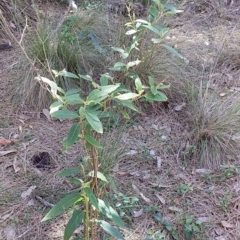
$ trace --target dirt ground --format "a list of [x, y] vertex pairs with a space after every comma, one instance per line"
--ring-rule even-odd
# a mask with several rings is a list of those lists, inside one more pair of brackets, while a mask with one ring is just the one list
[[[122, 132], [119, 146], [123, 151], [110, 174], [118, 188], [109, 190], [110, 195], [122, 193], [126, 196], [139, 198], [137, 202], [131, 206], [127, 205], [130, 210], [125, 210], [124, 219], [129, 230], [123, 232], [127, 240], [147, 239], [173, 239], [173, 232], [168, 230], [157, 218], [156, 213], [164, 219], [169, 221], [180, 239], [184, 240], [184, 227], [189, 219], [193, 218], [189, 225], [200, 228], [188, 239], [205, 240], [240, 240], [240, 161], [236, 161], [229, 165], [224, 165], [218, 170], [211, 170], [205, 167], [199, 167], [188, 159], [184, 159], [184, 148], [188, 143], [189, 126], [186, 120], [186, 107], [177, 112], [176, 107], [182, 104], [181, 100], [168, 103], [168, 107], [161, 110], [149, 112], [138, 117], [135, 122]], [[68, 121], [61, 122], [48, 118], [45, 109], [30, 109], [26, 106], [15, 107], [16, 103], [12, 102], [13, 87], [18, 77], [18, 59], [15, 52], [20, 50], [14, 48], [9, 51], [0, 52], [0, 139], [19, 139], [15, 143], [0, 147], [0, 240], [13, 240], [17, 239], [32, 240], [44, 240], [63, 239], [63, 232], [68, 220], [68, 213], [45, 223], [40, 222], [51, 206], [71, 191], [71, 184], [64, 179], [56, 176], [60, 171], [68, 167], [75, 166], [79, 163], [84, 154], [81, 145], [76, 145], [62, 155], [62, 142], [72, 124]], [[213, 2], [207, 5], [206, 1], [186, 3], [182, 6], [184, 13], [166, 21], [173, 30], [169, 38], [188, 60], [188, 75], [196, 81], [202, 77], [202, 72], [210, 66], [215, 66], [212, 76], [213, 84], [220, 93], [228, 91], [232, 87], [239, 87], [240, 62], [234, 58], [240, 58], [240, 4], [236, 1], [229, 1], [217, 8]], [[40, 163], [36, 160], [42, 153], [46, 154], [45, 163]], [[111, 134], [111, 138], [116, 139], [119, 134], [118, 130], [114, 130]], [[156, 238], [159, 233], [165, 234], [163, 238]], [[223, 54], [215, 56], [220, 49]], [[117, 203], [114, 199], [110, 199], [113, 205]], [[216, 65], [216, 58], [220, 59]], [[105, 148], [109, 147], [106, 141]], [[102, 239], [112, 239], [106, 237]]]

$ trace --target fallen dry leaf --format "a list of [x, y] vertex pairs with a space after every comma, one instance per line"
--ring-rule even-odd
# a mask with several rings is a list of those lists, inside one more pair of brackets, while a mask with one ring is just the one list
[[131, 150], [124, 155], [133, 155], [137, 154], [137, 151], [135, 150]]
[[[5, 151], [0, 151], [0, 156], [4, 156], [11, 153], [17, 152], [17, 150], [13, 150], [15, 149], [11, 150]], [[0, 161], [1, 161], [1, 160], [0, 159]]]
[[35, 188], [36, 188], [36, 186], [33, 186], [29, 187], [26, 191], [22, 192], [21, 196], [22, 198], [23, 199], [24, 199], [30, 196]]
[[132, 184], [133, 189], [140, 195], [145, 202], [150, 203], [151, 203], [151, 200], [149, 198], [145, 197], [143, 193], [141, 192], [140, 191], [137, 187], [136, 185]]
[[7, 226], [5, 230], [4, 231], [4, 232], [6, 236], [6, 240], [16, 240], [16, 230], [15, 226], [11, 225], [8, 225], [10, 226]]
[[8, 145], [17, 141], [19, 140], [16, 139], [0, 139], [0, 145], [3, 146]]
[[157, 170], [160, 171], [162, 162], [162, 160], [160, 156], [158, 156], [156, 157], [157, 163]]
[[143, 209], [142, 208], [138, 211], [134, 211], [133, 217], [136, 218], [140, 217], [143, 213]]
[[124, 176], [128, 174], [127, 172], [119, 172], [117, 173], [121, 176]]
[[14, 157], [13, 166], [15, 173], [19, 172], [21, 169], [21, 168], [17, 166], [18, 162], [17, 164], [17, 156]]
[[13, 212], [13, 209], [10, 213], [6, 213], [5, 215], [5, 212], [3, 216], [0, 216], [0, 222], [3, 222], [11, 216]]
[[171, 207], [168, 208], [168, 209], [175, 212], [182, 212], [184, 211], [180, 208], [173, 206]]
[[179, 199], [178, 198], [174, 198], [173, 202], [177, 205], [181, 204], [179, 203]]
[[221, 221], [222, 226], [228, 228], [234, 228], [234, 225], [229, 223], [226, 221]]
[[156, 196], [163, 205], [166, 203], [165, 199], [163, 197], [156, 193], [155, 196], [156, 194]]
[[48, 109], [43, 109], [42, 111], [44, 115], [45, 115], [49, 122], [50, 120], [51, 122], [51, 118], [50, 113]]

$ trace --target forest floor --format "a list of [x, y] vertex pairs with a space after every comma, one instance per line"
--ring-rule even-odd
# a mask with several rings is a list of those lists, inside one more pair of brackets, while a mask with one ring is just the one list
[[[171, 97], [167, 108], [152, 109], [138, 117], [124, 130], [117, 129], [103, 137], [105, 151], [114, 159], [115, 164], [113, 169], [109, 172], [116, 186], [109, 189], [109, 200], [118, 212], [124, 213], [123, 219], [128, 230], [122, 232], [127, 240], [147, 239], [240, 240], [240, 160], [236, 159], [229, 164], [222, 165], [220, 169], [212, 170], [205, 166], [199, 166], [188, 158], [188, 152], [184, 155], [183, 151], [190, 151], [188, 138], [190, 127], [187, 120], [188, 114], [188, 109], [180, 98], [171, 102]], [[13, 94], [12, 90], [18, 76], [18, 60], [16, 52], [20, 51], [17, 47], [0, 53], [0, 139], [19, 139], [15, 143], [0, 147], [0, 240], [13, 240], [17, 239], [32, 240], [44, 240], [63, 239], [63, 232], [69, 217], [67, 213], [48, 222], [41, 223], [41, 220], [50, 208], [49, 203], [54, 204], [71, 191], [71, 184], [64, 179], [56, 176], [61, 170], [77, 165], [84, 154], [81, 145], [76, 145], [62, 154], [62, 146], [61, 142], [67, 134], [72, 122], [66, 120], [61, 122], [50, 118], [44, 109], [30, 109], [25, 106], [20, 106], [16, 109], [15, 104], [12, 100]], [[216, 8], [212, 5], [197, 4], [193, 1], [183, 5], [184, 13], [170, 19], [168, 23], [172, 30], [168, 40], [177, 42], [175, 46], [188, 61], [190, 68], [195, 70], [187, 75], [197, 81], [206, 77], [210, 79], [213, 87], [223, 99], [227, 96], [239, 91], [240, 83], [240, 6], [236, 1], [229, 5]], [[37, 157], [45, 153], [47, 159], [44, 163], [37, 166]], [[184, 236], [184, 228], [191, 226], [193, 236]], [[162, 218], [168, 221], [168, 226], [158, 219]], [[216, 53], [221, 52], [216, 59]], [[106, 236], [101, 239], [111, 239]]]

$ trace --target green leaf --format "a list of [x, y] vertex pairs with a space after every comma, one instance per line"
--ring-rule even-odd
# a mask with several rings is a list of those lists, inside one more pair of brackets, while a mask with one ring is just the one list
[[157, 95], [155, 95], [152, 93], [148, 93], [143, 96], [149, 101], [158, 101], [160, 102], [167, 101], [167, 98], [165, 94], [160, 92], [157, 92]]
[[122, 67], [113, 67], [109, 68], [109, 70], [114, 71], [123, 71]]
[[98, 116], [89, 112], [88, 112], [85, 108], [84, 115], [86, 118], [86, 119], [91, 126], [95, 131], [99, 133], [103, 133], [103, 128], [102, 124], [99, 119]]
[[113, 50], [118, 52], [123, 53], [125, 52], [124, 49], [116, 47], [111, 47]]
[[137, 31], [134, 29], [130, 29], [132, 30], [128, 30], [125, 34], [128, 35], [132, 35], [136, 33]]
[[153, 218], [158, 222], [161, 222], [163, 218], [163, 216], [161, 214], [157, 213], [155, 214], [153, 214]]
[[173, 229], [172, 223], [169, 221], [168, 220], [164, 220], [163, 223], [164, 227], [165, 226], [167, 230], [171, 232]]
[[179, 239], [178, 233], [174, 230], [172, 230], [171, 233], [172, 237], [176, 240], [180, 240]]
[[124, 59], [128, 58], [129, 54], [130, 53], [125, 52], [123, 53], [121, 53], [122, 58]]
[[162, 36], [161, 32], [156, 28], [150, 25], [141, 25], [145, 28], [147, 28], [153, 32], [160, 36]]
[[[97, 178], [98, 178], [103, 181], [105, 182], [109, 182], [108, 181], [104, 175], [103, 173], [102, 175], [102, 173], [98, 171], [97, 174]], [[88, 175], [92, 177], [94, 176], [94, 172], [92, 170], [91, 173], [90, 171]]]
[[73, 183], [81, 186], [83, 183], [83, 181], [81, 179], [77, 178], [68, 178], [68, 181], [71, 183]]
[[76, 202], [81, 196], [79, 193], [74, 193], [69, 195], [68, 195], [62, 199], [56, 204], [54, 206], [41, 221], [46, 221], [51, 219], [63, 213], [64, 212]]
[[170, 10], [171, 13], [174, 14], [183, 12], [183, 10], [177, 10], [173, 5], [169, 4], [163, 4], [164, 8], [168, 10]]
[[140, 23], [141, 23], [148, 25], [152, 25], [147, 21], [142, 19], [138, 19], [136, 20], [135, 21], [135, 22]]
[[72, 167], [74, 168], [69, 168], [62, 171], [58, 174], [56, 175], [59, 177], [64, 177], [79, 173], [80, 173], [80, 169], [77, 167]]
[[92, 81], [92, 80], [91, 76], [87, 75], [81, 75], [79, 74], [80, 77], [87, 81]]
[[139, 77], [138, 76], [135, 80], [136, 91], [137, 90], [139, 93], [142, 89], [142, 83]]
[[59, 74], [57, 75], [71, 78], [79, 79], [80, 78], [76, 75], [70, 72], [68, 72], [64, 70], [57, 73]]
[[157, 17], [159, 13], [159, 12], [155, 6], [151, 5], [149, 8], [149, 12], [153, 17]]
[[51, 116], [59, 119], [68, 119], [72, 120], [78, 118], [79, 118], [79, 116], [76, 112], [70, 111], [67, 109], [64, 109], [56, 111], [52, 113], [51, 112]]
[[125, 67], [126, 65], [126, 64], [122, 62], [118, 62], [114, 64], [114, 67]]
[[150, 76], [148, 76], [149, 84], [150, 86], [154, 86], [154, 79]]
[[105, 74], [101, 76], [100, 80], [101, 86], [107, 86], [109, 81], [109, 79], [114, 79], [112, 77], [106, 74]]
[[170, 46], [168, 45], [163, 45], [165, 48], [167, 50], [173, 55], [181, 59], [185, 59], [184, 58], [181, 54], [177, 53], [179, 52]]
[[113, 92], [117, 89], [119, 88], [120, 84], [119, 82], [118, 84], [103, 86], [100, 87], [100, 89], [96, 89], [89, 93], [88, 97], [87, 98], [88, 101], [94, 101], [98, 103], [102, 102], [105, 99]]
[[102, 148], [101, 144], [95, 139], [90, 135], [86, 134], [85, 133], [84, 137], [88, 143], [89, 143], [93, 146], [94, 146], [98, 148]]
[[154, 95], [156, 95], [158, 92], [155, 86], [152, 85], [150, 88], [151, 89], [151, 93]]
[[100, 227], [112, 236], [118, 239], [124, 240], [124, 238], [120, 232], [115, 228], [107, 222], [103, 220], [98, 220], [96, 221], [100, 226]]
[[115, 99], [120, 105], [127, 107], [130, 109], [135, 110], [133, 111], [139, 112], [138, 108], [131, 102], [133, 101], [128, 100], [122, 101]]
[[98, 201], [95, 195], [91, 189], [92, 188], [86, 187], [85, 186], [84, 191], [85, 193], [89, 199], [89, 200], [94, 207], [98, 210], [99, 210], [98, 203]]
[[116, 98], [120, 100], [127, 100], [135, 98], [139, 96], [139, 94], [133, 93], [129, 92], [131, 93], [127, 93], [121, 94], [115, 97]]
[[155, 87], [158, 89], [166, 89], [170, 88], [170, 85], [166, 85], [162, 83], [159, 84]]
[[130, 67], [136, 66], [140, 63], [142, 62], [139, 60], [134, 61], [128, 62], [126, 66], [128, 70]]
[[71, 89], [67, 91], [65, 96], [68, 96], [76, 94], [80, 92], [82, 90], [77, 88], [75, 89]]
[[104, 214], [104, 215], [110, 219], [116, 224], [120, 227], [125, 229], [124, 224], [117, 212], [110, 206], [102, 200], [100, 199], [98, 199], [98, 208], [100, 212]]
[[74, 94], [72, 95], [66, 96], [63, 98], [67, 103], [67, 104], [71, 105], [80, 104], [84, 103], [83, 99], [78, 95], [80, 94]]
[[124, 118], [129, 119], [130, 119], [130, 118], [129, 114], [125, 111], [126, 110], [120, 109], [120, 111]]
[[55, 102], [50, 105], [50, 114], [52, 114], [52, 113], [57, 111], [62, 107], [63, 107], [62, 103], [58, 101]]
[[152, 38], [151, 41], [155, 44], [161, 43], [163, 40], [160, 38]]
[[65, 94], [65, 92], [62, 88], [58, 87], [56, 83], [44, 77], [39, 77], [41, 76], [34, 78], [38, 80], [38, 81], [42, 81], [46, 83], [50, 86], [51, 90], [51, 92], [55, 95], [57, 95], [57, 91], [61, 92], [61, 93]]
[[64, 240], [69, 240], [73, 234], [75, 230], [80, 226], [78, 225], [84, 221], [84, 212], [79, 210], [75, 210], [72, 215], [72, 216], [67, 224], [67, 225], [64, 232]]

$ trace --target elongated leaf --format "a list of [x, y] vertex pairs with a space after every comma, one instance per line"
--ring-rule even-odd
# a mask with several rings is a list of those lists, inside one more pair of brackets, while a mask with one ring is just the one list
[[68, 195], [62, 199], [56, 204], [54, 206], [47, 214], [42, 220], [42, 222], [45, 221], [49, 220], [63, 213], [64, 212], [76, 202], [81, 196], [79, 193], [74, 193], [69, 195]]
[[59, 76], [63, 76], [71, 78], [79, 79], [80, 78], [76, 75], [70, 72], [68, 72], [64, 70], [59, 72], [58, 73]]
[[71, 94], [73, 95], [66, 96], [63, 98], [67, 103], [67, 104], [71, 105], [80, 104], [84, 103], [83, 99], [78, 95], [80, 94]]
[[75, 210], [72, 215], [72, 216], [67, 224], [67, 225], [64, 232], [64, 240], [69, 240], [73, 234], [75, 230], [80, 226], [78, 225], [84, 221], [84, 212], [79, 210]]
[[154, 95], [156, 95], [158, 92], [155, 86], [153, 85], [149, 88], [151, 89], [151, 93]]
[[167, 101], [167, 96], [165, 94], [158, 91], [157, 95], [155, 95], [152, 93], [148, 93], [145, 95], [144, 95], [147, 100], [152, 101], [158, 101], [162, 102], [163, 101]]
[[156, 28], [150, 25], [141, 25], [145, 28], [147, 28], [153, 32], [160, 36], [162, 36], [161, 32]]
[[101, 226], [103, 230], [104, 230], [112, 236], [118, 239], [123, 240], [124, 240], [124, 238], [120, 232], [115, 228], [107, 222], [103, 220], [97, 220], [96, 222]]
[[125, 228], [124, 224], [122, 220], [116, 211], [117, 210], [115, 210], [110, 206], [102, 200], [100, 199], [98, 199], [98, 208], [100, 212], [104, 214], [104, 215], [110, 219], [116, 224], [120, 227], [123, 228]]
[[111, 47], [113, 50], [118, 52], [123, 53], [125, 52], [124, 49], [116, 47]]
[[121, 67], [112, 67], [110, 68], [109, 69], [109, 70], [114, 71], [123, 71], [123, 68]]
[[95, 131], [99, 133], [103, 133], [103, 128], [102, 124], [97, 115], [93, 114], [89, 112], [85, 109], [84, 114], [84, 115], [86, 118], [86, 119], [91, 126]]
[[181, 59], [184, 59], [182, 55], [178, 53], [179, 52], [170, 46], [168, 45], [163, 45], [165, 48], [167, 50], [173, 55]]
[[136, 20], [135, 21], [135, 22], [140, 23], [141, 23], [148, 25], [152, 25], [147, 21], [142, 19], [138, 19]]
[[170, 88], [170, 84], [166, 85], [162, 83], [159, 84], [155, 87], [158, 89], [166, 89]]
[[76, 167], [72, 167], [74, 168], [69, 168], [62, 171], [58, 174], [57, 175], [58, 177], [62, 177], [69, 176], [75, 174], [80, 173], [80, 168]]
[[125, 67], [126, 65], [126, 64], [122, 62], [118, 62], [114, 64], [114, 67]]
[[85, 136], [84, 134], [84, 137], [88, 143], [89, 143], [93, 146], [94, 146], [98, 148], [102, 148], [101, 144], [95, 139], [90, 135], [86, 134]]
[[79, 118], [79, 116], [76, 112], [70, 111], [66, 109], [61, 109], [63, 110], [54, 111], [56, 112], [51, 113], [51, 116], [59, 119], [68, 119], [72, 120], [78, 118]]
[[130, 109], [135, 110], [133, 111], [139, 112], [138, 108], [136, 108], [138, 107], [134, 105], [132, 101], [128, 100], [121, 101], [117, 99], [114, 99], [121, 105], [127, 107]]
[[128, 30], [125, 34], [128, 35], [132, 35], [136, 33], [137, 31], [134, 29], [130, 29], [132, 30]]
[[124, 118], [129, 119], [130, 119], [130, 118], [129, 114], [125, 111], [126, 110], [120, 109], [120, 111]]
[[142, 62], [139, 60], [137, 60], [135, 61], [128, 62], [126, 66], [128, 70], [130, 67], [136, 66]]
[[92, 81], [92, 80], [91, 76], [87, 75], [81, 75], [79, 74], [80, 77], [87, 81]]
[[57, 101], [53, 103], [52, 103], [50, 107], [50, 114], [52, 114], [52, 113], [57, 111], [63, 106], [61, 102]]
[[113, 85], [101, 86], [100, 89], [96, 89], [89, 93], [88, 97], [87, 98], [88, 101], [93, 101], [99, 103], [101, 102], [108, 97], [110, 93], [114, 92], [118, 87], [119, 89], [120, 83], [117, 84]]
[[82, 89], [76, 88], [75, 89], [71, 89], [66, 92], [66, 96], [68, 96], [79, 93], [81, 90]]
[[159, 13], [159, 12], [155, 6], [151, 5], [149, 8], [149, 12], [153, 17], [157, 17]]
[[151, 41], [155, 44], [161, 43], [163, 41], [162, 38], [152, 38]]
[[142, 83], [139, 77], [138, 76], [135, 80], [136, 91], [137, 90], [139, 93], [142, 89]]
[[135, 98], [139, 96], [139, 94], [133, 93], [123, 93], [125, 94], [121, 94], [115, 97], [116, 98], [120, 100], [127, 100]]
[[57, 94], [57, 90], [58, 91], [64, 94], [65, 94], [65, 92], [62, 88], [58, 87], [56, 83], [44, 77], [36, 77], [35, 79], [39, 80], [37, 81], [42, 81], [46, 83], [50, 86], [51, 90], [51, 91], [53, 94]]
[[85, 190], [84, 191], [89, 199], [89, 200], [94, 207], [98, 210], [99, 210], [98, 203], [98, 201], [95, 195], [91, 189], [92, 188], [87, 187], [83, 189]]
[[173, 5], [169, 4], [163, 4], [164, 8], [168, 10], [170, 10], [171, 13], [174, 14], [183, 12], [183, 10], [177, 10]]
[[[108, 181], [104, 175], [103, 173], [102, 175], [102, 173], [98, 171], [97, 174], [97, 178], [98, 178], [105, 182], [109, 182]], [[92, 170], [91, 173], [90, 171], [88, 175], [92, 177], [94, 176], [94, 172]]]
[[151, 86], [155, 85], [154, 84], [154, 79], [150, 76], [148, 76], [149, 84]]
[[112, 78], [112, 77], [106, 74], [105, 74], [101, 76], [100, 80], [101, 86], [107, 86], [110, 78], [111, 80]]

